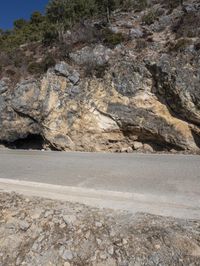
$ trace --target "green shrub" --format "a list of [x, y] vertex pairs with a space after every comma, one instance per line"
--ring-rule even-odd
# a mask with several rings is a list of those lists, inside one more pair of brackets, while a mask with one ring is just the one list
[[23, 29], [27, 24], [27, 21], [23, 19], [19, 19], [15, 21], [14, 21], [13, 25], [14, 23], [14, 28], [17, 30]]
[[148, 7], [148, 1], [146, 0], [132, 0], [134, 1], [129, 1], [129, 6], [133, 8], [137, 11], [141, 11]]
[[95, 76], [97, 78], [103, 78], [108, 67], [108, 63], [102, 64], [104, 65], [99, 65], [95, 64], [95, 62], [92, 64], [87, 64], [84, 68], [84, 73], [85, 77], [91, 77]]
[[52, 55], [50, 54], [48, 54], [43, 60], [41, 64], [42, 64], [42, 67], [45, 73], [49, 68], [50, 68], [55, 66], [56, 62], [56, 61]]
[[144, 39], [138, 39], [137, 38], [136, 43], [135, 49], [139, 51], [140, 51], [146, 48], [147, 46], [147, 41]]
[[152, 9], [153, 10], [151, 10], [142, 17], [142, 22], [146, 24], [146, 25], [150, 25], [154, 23], [158, 18], [158, 16], [157, 11]]
[[30, 63], [29, 64], [27, 70], [29, 73], [34, 75], [37, 74], [42, 74], [44, 72], [42, 67], [40, 63], [36, 62], [32, 62]]
[[50, 55], [48, 55], [40, 62], [33, 62], [29, 63], [27, 70], [29, 73], [34, 75], [41, 74], [45, 73], [49, 68], [54, 66], [56, 63], [55, 59]]
[[[49, 46], [54, 45], [54, 56], [58, 59], [66, 59], [67, 54], [76, 46], [88, 43], [102, 42], [111, 48], [121, 43], [125, 40], [123, 34], [113, 32], [106, 27], [109, 21], [111, 12], [119, 8], [126, 10], [132, 9], [141, 10], [145, 9], [148, 5], [148, 0], [62, 0], [50, 0], [46, 10], [46, 14], [42, 15], [40, 12], [36, 11], [31, 15], [29, 20], [19, 19], [13, 22], [13, 29], [6, 31], [0, 30], [0, 56], [1, 72], [2, 76], [8, 68], [14, 69], [18, 74], [23, 73], [23, 75], [32, 74], [39, 74], [44, 73], [47, 69], [55, 64], [55, 60], [51, 56], [47, 54], [50, 51]], [[91, 17], [101, 21], [101, 26], [98, 28], [92, 25], [89, 27], [85, 21], [90, 22]], [[95, 76], [100, 77], [104, 75], [106, 67], [94, 67]], [[68, 36], [65, 32], [70, 29], [72, 34]], [[45, 57], [39, 63], [36, 59]], [[34, 53], [36, 58], [31, 58]], [[74, 30], [78, 24], [80, 26]], [[35, 46], [32, 50], [31, 46]]]
[[98, 9], [97, 0], [72, 0], [74, 1], [68, 0], [64, 0], [66, 1], [60, 0], [51, 0], [47, 6], [47, 17], [50, 22], [55, 23], [60, 23], [68, 27], [79, 21], [85, 19], [83, 18], [88, 18], [98, 13]]
[[175, 52], [182, 51], [193, 42], [189, 39], [187, 38], [181, 38], [179, 39], [175, 42], [176, 43], [170, 44], [169, 49], [169, 51], [173, 51]]
[[6, 70], [6, 75], [10, 76], [14, 76], [16, 73], [16, 71], [10, 68]]
[[45, 18], [40, 12], [36, 11], [31, 15], [30, 22], [31, 23], [36, 25], [40, 25], [43, 21], [44, 23]]
[[106, 64], [98, 66], [97, 65], [94, 69], [94, 73], [97, 78], [103, 78], [108, 67], [108, 66], [107, 62]]
[[173, 9], [177, 8], [179, 5], [183, 3], [183, 0], [167, 0], [169, 1], [165, 1], [165, 6], [171, 10], [172, 12], [173, 10]]
[[[43, 41], [44, 45], [49, 45], [57, 41], [60, 33], [60, 29], [65, 31], [77, 23], [83, 23], [83, 21], [92, 18], [100, 17], [105, 19], [105, 17], [108, 22], [111, 12], [119, 8], [123, 9], [127, 9], [134, 8], [138, 10], [142, 10], [148, 6], [147, 0], [72, 0], [50, 0], [47, 6], [45, 15], [42, 15], [40, 12], [36, 11], [32, 14], [29, 21], [23, 19], [19, 19], [14, 22], [14, 27], [12, 30], [4, 32], [5, 31], [0, 31], [0, 50], [8, 51], [16, 48], [23, 44], [33, 42]], [[108, 33], [106, 37], [107, 43], [115, 45], [121, 42], [123, 38], [122, 34], [114, 34]]]
[[117, 45], [123, 42], [124, 41], [124, 37], [122, 33], [116, 33], [112, 32], [109, 28], [107, 28], [103, 30], [103, 35], [104, 43], [108, 45], [108, 46], [112, 46], [112, 47]]
[[58, 36], [59, 38], [58, 31], [54, 25], [50, 25], [50, 26], [46, 28], [44, 32], [43, 31], [42, 41], [45, 46], [49, 46], [53, 44], [57, 41], [58, 41]]

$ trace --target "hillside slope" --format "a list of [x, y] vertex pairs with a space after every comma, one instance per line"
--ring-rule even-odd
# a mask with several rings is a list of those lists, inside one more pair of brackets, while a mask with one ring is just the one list
[[[112, 13], [109, 23], [105, 26], [101, 20], [91, 20], [83, 23], [81, 30], [74, 27], [65, 34], [65, 44], [64, 57], [53, 58], [55, 62], [45, 73], [35, 75], [34, 71], [38, 65], [31, 65], [33, 71], [17, 74], [17, 67], [14, 73], [7, 68], [1, 69], [0, 92], [0, 141], [6, 145], [14, 143], [20, 139], [25, 139], [29, 136], [41, 136], [43, 140], [42, 146], [60, 150], [99, 151], [126, 151], [130, 152], [134, 150], [147, 151], [186, 151], [197, 154], [200, 150], [200, 5], [197, 0], [187, 0], [182, 7], [179, 3], [173, 7], [161, 1], [150, 1], [150, 5], [142, 11], [136, 10], [125, 12], [118, 10]], [[49, 53], [56, 50], [57, 46], [45, 48], [40, 43], [22, 45], [19, 50], [23, 57], [36, 57], [36, 63], [40, 62], [45, 59], [41, 56], [47, 48]], [[97, 29], [104, 33], [103, 38], [93, 38]]]

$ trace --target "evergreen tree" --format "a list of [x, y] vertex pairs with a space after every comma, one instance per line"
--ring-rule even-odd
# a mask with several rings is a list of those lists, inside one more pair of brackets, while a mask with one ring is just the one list
[[30, 22], [30, 23], [39, 25], [39, 24], [43, 22], [45, 18], [44, 17], [40, 12], [36, 11], [31, 15]]
[[27, 25], [27, 21], [23, 19], [19, 19], [15, 21], [14, 21], [13, 25], [14, 23], [14, 29], [19, 30], [23, 28]]

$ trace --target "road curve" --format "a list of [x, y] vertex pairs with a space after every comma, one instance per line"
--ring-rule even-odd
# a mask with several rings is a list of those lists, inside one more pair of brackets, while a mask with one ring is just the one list
[[25, 194], [43, 196], [65, 200], [70, 200], [100, 207], [117, 208], [135, 212], [141, 211], [184, 218], [200, 218], [200, 157], [189, 155], [162, 155], [140, 154], [116, 154], [94, 153], [76, 153], [32, 151], [0, 150], [0, 189], [7, 191], [15, 191]]

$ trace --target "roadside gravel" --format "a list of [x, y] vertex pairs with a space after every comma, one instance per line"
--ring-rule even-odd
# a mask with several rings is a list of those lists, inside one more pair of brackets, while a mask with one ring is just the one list
[[26, 197], [13, 193], [0, 193], [0, 266], [7, 266], [17, 265], [42, 266], [58, 265], [69, 266], [73, 265], [78, 266], [94, 265], [99, 266], [134, 266], [147, 265], [145, 266], [166, 265], [174, 266], [183, 265], [200, 265], [200, 221], [189, 221], [163, 217], [140, 213], [134, 215], [127, 212], [93, 208], [78, 204], [43, 199], [31, 197]]

